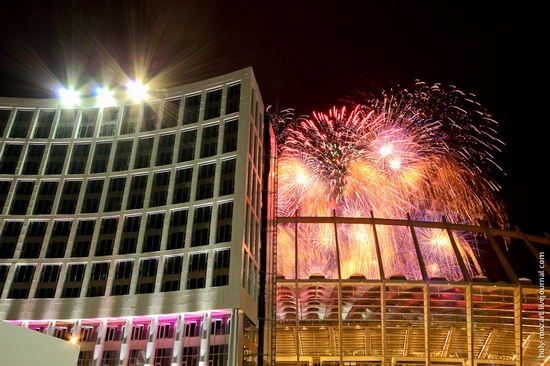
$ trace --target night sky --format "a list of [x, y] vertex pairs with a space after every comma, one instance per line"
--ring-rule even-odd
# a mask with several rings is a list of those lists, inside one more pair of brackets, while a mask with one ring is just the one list
[[549, 151], [544, 110], [542, 71], [544, 46], [541, 9], [521, 7], [516, 3], [468, 1], [212, 1], [208, 0], [174, 1], [47, 1], [4, 0], [0, 12], [0, 96], [21, 97], [51, 97], [55, 82], [69, 83], [84, 88], [95, 82], [121, 86], [126, 75], [132, 77], [144, 76], [157, 88], [176, 86], [219, 75], [249, 66], [253, 67], [266, 105], [278, 103], [281, 108], [294, 108], [297, 115], [327, 110], [334, 105], [343, 106], [341, 100], [357, 89], [378, 96], [382, 90], [413, 85], [416, 78], [431, 84], [454, 85], [462, 91], [475, 94], [477, 100], [501, 124], [498, 136], [506, 145], [496, 160], [507, 174], [494, 177], [502, 186], [501, 194], [509, 211], [511, 227], [518, 225], [523, 231], [538, 235], [550, 231], [550, 197], [547, 181]]

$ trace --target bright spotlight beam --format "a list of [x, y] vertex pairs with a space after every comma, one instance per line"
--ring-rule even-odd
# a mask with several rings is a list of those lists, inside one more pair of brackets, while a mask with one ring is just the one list
[[148, 89], [146, 85], [144, 85], [140, 82], [133, 80], [131, 80], [126, 83], [126, 88], [128, 95], [133, 101], [138, 102], [145, 99], [147, 96], [147, 91]]
[[103, 107], [110, 106], [115, 104], [115, 100], [113, 95], [113, 91], [107, 88], [106, 88], [99, 87], [95, 88], [94, 93], [97, 99], [97, 104], [99, 107]]
[[60, 87], [57, 91], [57, 94], [60, 99], [62, 104], [67, 107], [72, 107], [79, 104], [80, 102], [80, 98], [79, 93], [72, 88], [68, 89], [64, 87]]

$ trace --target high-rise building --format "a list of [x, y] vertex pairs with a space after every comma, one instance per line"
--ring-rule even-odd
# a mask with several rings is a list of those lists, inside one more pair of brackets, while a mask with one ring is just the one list
[[99, 97], [83, 99], [74, 106], [66, 106], [58, 99], [45, 100], [0, 98], [0, 312], [2, 319], [60, 338], [73, 339], [81, 345], [79, 365], [237, 365], [245, 358], [253, 362], [258, 353], [261, 247], [264, 135], [264, 106], [252, 69], [248, 68], [218, 77], [152, 94], [140, 102], [131, 101], [121, 92], [101, 106]]

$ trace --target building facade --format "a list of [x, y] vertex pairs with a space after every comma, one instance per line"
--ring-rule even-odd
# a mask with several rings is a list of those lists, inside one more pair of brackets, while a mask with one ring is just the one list
[[256, 360], [258, 352], [258, 306], [260, 299], [260, 250], [264, 136], [263, 103], [252, 69], [248, 68], [218, 77], [152, 94], [137, 104], [121, 94], [109, 105], [99, 107], [95, 98], [84, 99], [75, 107], [63, 107], [58, 99], [48, 100], [1, 98], [0, 105], [0, 314], [4, 320], [61, 338], [72, 339], [81, 345], [79, 365], [234, 365]]

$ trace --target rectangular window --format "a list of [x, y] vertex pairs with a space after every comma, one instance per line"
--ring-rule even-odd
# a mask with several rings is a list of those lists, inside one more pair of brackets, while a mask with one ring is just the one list
[[49, 245], [46, 252], [46, 258], [63, 258], [65, 254], [71, 227], [72, 223], [72, 220], [55, 220], [54, 223]]
[[21, 221], [4, 221], [3, 225], [2, 234], [0, 238], [0, 258], [6, 259], [13, 258], [14, 253], [18, 240], [22, 228], [23, 222]]
[[85, 264], [69, 264], [67, 270], [63, 291], [61, 297], [64, 298], [70, 298], [79, 297], [81, 291], [85, 270]]
[[26, 156], [23, 164], [22, 173], [24, 175], [37, 175], [44, 155], [45, 148], [46, 144], [30, 144], [28, 147]]
[[73, 129], [75, 124], [78, 110], [74, 109], [62, 109], [60, 115], [60, 119], [57, 125], [55, 134], [55, 138], [68, 138], [72, 137]]
[[129, 294], [129, 291], [132, 274], [134, 262], [133, 259], [129, 261], [121, 261], [116, 263], [115, 275], [114, 277], [112, 291], [112, 295], [125, 295]]
[[95, 220], [79, 220], [72, 250], [71, 257], [86, 257], [89, 255], [89, 251], [92, 238], [95, 226]]
[[79, 138], [89, 138], [94, 137], [94, 131], [98, 115], [99, 109], [95, 108], [93, 109], [84, 109], [82, 112], [82, 118], [78, 135]]
[[9, 180], [0, 180], [0, 212], [2, 212], [11, 186], [11, 181]]
[[60, 182], [54, 181], [42, 181], [40, 185], [37, 197], [35, 203], [33, 213], [35, 215], [51, 214], [53, 204], [57, 190], [58, 184]]
[[158, 118], [159, 103], [155, 103], [151, 104], [144, 104], [143, 117], [141, 131], [142, 132], [148, 131], [152, 131], [156, 130]]
[[156, 161], [156, 166], [168, 165], [172, 163], [173, 151], [175, 139], [175, 134], [168, 134], [166, 135], [161, 135], [158, 140], [158, 145]]
[[197, 135], [197, 129], [181, 131], [180, 143], [178, 157], [178, 162], [184, 162], [193, 160], [195, 156], [196, 139]]
[[180, 281], [182, 269], [183, 260], [183, 256], [171, 256], [169, 257], [165, 257], [164, 266], [162, 288], [161, 292], [179, 291], [180, 287]]
[[154, 291], [158, 262], [158, 258], [149, 258], [140, 260], [140, 265], [139, 274], [137, 282], [136, 294], [149, 293], [153, 293]]
[[131, 134], [135, 133], [139, 111], [139, 105], [129, 105], [124, 107], [123, 116], [122, 120], [121, 125], [120, 135]]
[[139, 169], [146, 168], [150, 167], [151, 153], [153, 149], [154, 137], [149, 137], [147, 138], [141, 138], [138, 143], [138, 149], [136, 153], [136, 158], [134, 164], [134, 169]]
[[229, 202], [225, 202], [218, 205], [217, 233], [216, 238], [216, 243], [227, 242], [231, 242], [232, 232], [232, 228], [233, 206], [233, 201]]
[[107, 198], [105, 204], [104, 211], [107, 212], [120, 211], [124, 194], [125, 185], [126, 181], [126, 177], [111, 177], [109, 184], [109, 188]]
[[1, 266], [0, 264], [0, 295], [1, 297], [4, 289], [8, 274], [10, 266], [11, 265], [6, 265], [2, 264]]
[[236, 151], [237, 147], [238, 133], [238, 119], [231, 120], [225, 121], [224, 126], [223, 152], [226, 153]]
[[153, 185], [149, 202], [149, 207], [157, 207], [166, 205], [167, 201], [167, 197], [170, 180], [170, 171], [165, 171], [161, 172], [154, 172]]
[[214, 252], [214, 268], [212, 284], [213, 287], [222, 286], [228, 285], [229, 281], [230, 256], [231, 252], [230, 249], [222, 249]]
[[23, 146], [22, 144], [11, 144], [7, 143], [4, 147], [1, 160], [0, 158], [0, 174], [14, 174], [16, 170], [22, 150]]
[[48, 160], [46, 164], [45, 173], [47, 175], [52, 175], [61, 174], [63, 171], [63, 166], [65, 161], [66, 155], [68, 148], [68, 144], [54, 144], [50, 146], [50, 150]]
[[196, 123], [198, 122], [199, 118], [201, 99], [201, 94], [186, 96], [183, 120], [184, 125]]
[[4, 135], [5, 129], [8, 123], [10, 117], [11, 111], [11, 109], [0, 109], [0, 138]]
[[194, 289], [205, 288], [206, 282], [207, 260], [207, 253], [192, 253], [189, 257], [188, 275], [187, 282], [187, 289]]
[[105, 296], [105, 289], [108, 276], [109, 268], [109, 262], [97, 262], [92, 264], [92, 269], [89, 283], [87, 297]]
[[133, 140], [127, 140], [125, 141], [118, 141], [117, 145], [115, 158], [113, 167], [111, 171], [123, 171], [128, 170], [130, 160], [132, 152]]
[[29, 204], [34, 185], [34, 181], [18, 181], [16, 188], [15, 193], [12, 199], [12, 203], [9, 214], [12, 215], [25, 215]]
[[144, 253], [148, 252], [159, 251], [160, 249], [162, 234], [162, 230], [164, 222], [164, 212], [159, 213], [152, 213], [147, 215], [147, 219], [146, 228], [142, 251]]
[[132, 176], [132, 178], [128, 198], [126, 210], [130, 210], [135, 209], [139, 209], [143, 208], [144, 198], [148, 179], [148, 175], [142, 174], [144, 175], [136, 175]]
[[104, 179], [90, 179], [87, 183], [86, 192], [81, 210], [81, 213], [97, 213], [98, 211], [100, 201], [104, 183]]
[[164, 108], [161, 129], [169, 128], [177, 126], [178, 116], [179, 115], [180, 99], [174, 99], [172, 100], [166, 100], [164, 104]]
[[104, 218], [102, 219], [100, 231], [95, 252], [95, 256], [105, 256], [112, 255], [113, 251], [114, 241], [116, 234], [118, 223], [118, 217], [114, 217], [112, 218]]
[[235, 183], [236, 159], [235, 158], [222, 161], [220, 182], [219, 194], [220, 196], [229, 195], [234, 193]]
[[234, 84], [232, 85], [228, 85], [227, 89], [226, 108], [225, 114], [229, 114], [234, 113], [239, 111], [240, 101], [241, 84]]
[[190, 198], [191, 187], [193, 171], [193, 167], [187, 167], [176, 171], [176, 178], [174, 188], [173, 204], [176, 204], [189, 202]]
[[53, 264], [55, 265], [51, 265], [43, 265], [42, 268], [39, 281], [37, 287], [35, 297], [38, 298], [54, 298], [55, 292], [61, 269], [61, 265]]
[[108, 108], [104, 109], [103, 114], [103, 119], [100, 130], [99, 137], [113, 136], [115, 135], [118, 117], [119, 111], [119, 107]]
[[15, 274], [13, 280], [10, 290], [8, 294], [8, 298], [13, 299], [24, 299], [28, 298], [30, 289], [34, 275], [36, 265], [32, 264], [22, 264], [16, 266]]
[[48, 221], [31, 221], [28, 228], [22, 247], [21, 251], [20, 258], [39, 258], [41, 248], [43, 243]]
[[26, 138], [28, 133], [29, 128], [35, 111], [29, 110], [17, 110], [15, 115], [9, 135], [10, 138]]
[[197, 186], [196, 195], [196, 200], [208, 199], [213, 197], [216, 165], [215, 163], [210, 163], [208, 164], [199, 165]]
[[205, 110], [204, 120], [207, 120], [220, 117], [221, 105], [222, 93], [222, 89], [218, 89], [216, 90], [209, 91], [206, 93]]
[[102, 173], [106, 172], [111, 152], [112, 142], [100, 142], [95, 145], [95, 149], [92, 161], [90, 172], [92, 174], [98, 173]]
[[211, 206], [203, 206], [199, 207], [195, 207], [194, 212], [193, 224], [192, 235], [191, 247], [203, 246], [209, 244], [210, 231], [210, 227], [212, 208]]
[[121, 238], [121, 242], [119, 248], [119, 255], [136, 253], [137, 242], [139, 237], [139, 231], [141, 220], [141, 215], [134, 216], [128, 216], [124, 217], [123, 230]]
[[39, 113], [38, 120], [37, 120], [33, 135], [33, 138], [39, 138], [48, 139], [55, 115], [55, 111], [49, 111], [41, 110]]
[[65, 180], [57, 212], [57, 214], [74, 214], [75, 212], [82, 183], [82, 181], [78, 180]]
[[69, 165], [68, 174], [84, 174], [90, 150], [91, 144], [88, 143], [84, 144], [74, 144], [71, 159]]
[[204, 126], [202, 130], [201, 143], [201, 149], [200, 158], [210, 157], [217, 154], [218, 137], [219, 129], [219, 124]]
[[169, 237], [168, 238], [167, 250], [180, 249], [185, 248], [185, 235], [187, 226], [188, 212], [187, 208], [182, 210], [175, 210], [171, 212], [170, 219]]

